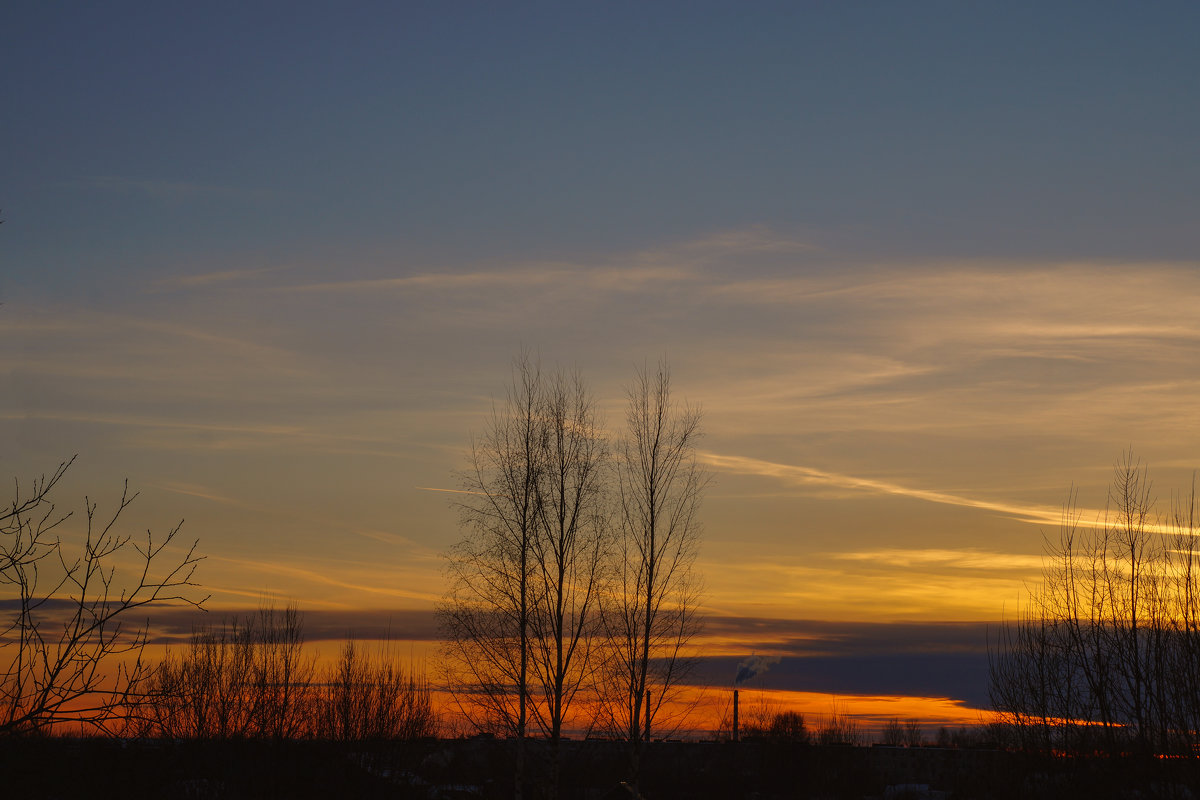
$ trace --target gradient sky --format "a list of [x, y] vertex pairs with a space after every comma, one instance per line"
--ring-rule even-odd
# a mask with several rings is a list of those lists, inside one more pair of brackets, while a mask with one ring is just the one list
[[[753, 651], [784, 655], [770, 689], [935, 695], [938, 688], [855, 678], [848, 658], [895, 664], [901, 652], [970, 657], [980, 675], [983, 623], [1001, 618], [1040, 571], [1042, 542], [1073, 483], [1085, 508], [1100, 507], [1113, 460], [1129, 446], [1150, 465], [1164, 504], [1200, 464], [1200, 263], [1200, 7], [1193, 3], [358, 3], [204, 3], [114, 3], [18, 3], [0, 28], [0, 210], [0, 474], [28, 479], [79, 452], [60, 498], [115, 502], [123, 478], [142, 491], [129, 523], [162, 531], [181, 518], [208, 558], [200, 574], [216, 608], [250, 607], [270, 595], [366, 629], [387, 617], [404, 636], [430, 637], [429, 611], [442, 592], [441, 554], [459, 536], [448, 490], [521, 348], [586, 375], [614, 429], [621, 423], [624, 386], [639, 365], [669, 358], [676, 392], [706, 410], [701, 458], [716, 477], [705, 504], [703, 554], [715, 666]], [[943, 693], [979, 704], [985, 690], [945, 686]]]

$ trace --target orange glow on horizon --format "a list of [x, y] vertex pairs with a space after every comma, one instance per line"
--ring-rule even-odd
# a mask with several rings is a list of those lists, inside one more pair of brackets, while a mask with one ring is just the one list
[[[781, 690], [739, 689], [739, 717], [742, 731], [768, 727], [774, 715], [784, 712], [798, 712], [803, 715], [809, 735], [814, 735], [834, 716], [851, 719], [862, 735], [865, 744], [874, 741], [885, 724], [892, 719], [914, 720], [921, 725], [926, 738], [931, 740], [939, 727], [973, 727], [993, 722], [993, 712], [974, 708], [952, 698], [893, 695], [835, 695], [813, 692]], [[732, 728], [733, 691], [730, 687], [681, 686], [675, 696], [665, 704], [657, 716], [652, 738], [705, 739], [727, 736]], [[462, 715], [449, 692], [443, 687], [434, 692], [434, 703], [442, 718], [444, 736], [469, 735], [472, 731], [470, 724]], [[582, 700], [575, 705], [579, 710], [567, 724], [568, 734], [573, 737], [592, 735], [604, 736], [610, 732], [592, 726], [588, 717], [592, 707]]]
[[[808, 731], [813, 734], [834, 715], [853, 719], [869, 737], [891, 719], [914, 720], [928, 728], [981, 725], [991, 720], [991, 711], [971, 707], [954, 698], [895, 695], [835, 695], [815, 692], [742, 688], [739, 692], [739, 715], [742, 725], [767, 725], [775, 714], [787, 711], [803, 713]], [[732, 709], [732, 689], [727, 687], [704, 687], [707, 699], [702, 707], [709, 709], [707, 719], [714, 722], [711, 729], [721, 730], [731, 725]]]

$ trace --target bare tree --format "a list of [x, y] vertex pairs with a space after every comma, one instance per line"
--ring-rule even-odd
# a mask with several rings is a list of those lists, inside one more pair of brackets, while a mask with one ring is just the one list
[[579, 375], [559, 372], [544, 379], [539, 405], [539, 420], [545, 432], [537, 439], [543, 443], [536, 493], [537, 525], [533, 543], [535, 593], [530, 623], [531, 660], [540, 696], [532, 708], [538, 727], [549, 737], [551, 745], [550, 796], [558, 796], [561, 739], [564, 724], [579, 693], [592, 682], [600, 631], [598, 607], [608, 549], [608, 507], [605, 488], [608, 466], [607, 444], [590, 395]]
[[574, 705], [591, 680], [599, 635], [599, 599], [608, 550], [607, 443], [590, 394], [578, 374], [558, 372], [547, 375], [526, 355], [515, 362], [513, 382], [503, 409], [494, 412], [485, 434], [473, 443], [471, 467], [461, 482], [470, 499], [459, 505], [467, 535], [451, 552], [449, 562], [451, 586], [440, 612], [446, 638], [444, 658], [456, 697], [472, 726], [517, 737], [517, 784], [523, 783], [524, 739], [531, 726], [551, 740], [550, 794], [557, 792], [559, 742]]
[[246, 618], [229, 617], [214, 625], [194, 628], [187, 650], [178, 656], [169, 653], [155, 671], [142, 731], [173, 738], [255, 738], [296, 739], [309, 733], [315, 663], [312, 656], [304, 652], [303, 617], [293, 604], [281, 610], [270, 603]]
[[315, 657], [305, 652], [302, 617], [296, 605], [290, 604], [281, 610], [269, 604], [259, 609], [257, 623], [253, 628], [257, 651], [252, 674], [253, 693], [257, 700], [253, 733], [263, 738], [284, 739], [298, 738], [310, 728], [308, 716], [310, 710], [312, 682], [315, 675]]
[[536, 593], [534, 544], [542, 518], [539, 511], [539, 483], [543, 474], [547, 431], [541, 416], [543, 385], [539, 366], [525, 353], [514, 362], [512, 383], [503, 407], [494, 409], [485, 432], [472, 442], [469, 467], [459, 478], [468, 499], [458, 505], [466, 537], [452, 548], [447, 561], [449, 588], [439, 611], [443, 632], [443, 663], [454, 699], [471, 724], [479, 730], [504, 734], [516, 738], [514, 781], [516, 797], [523, 796], [525, 741], [528, 732], [530, 697], [530, 640], [532, 615], [541, 598]]
[[150, 701], [141, 716], [136, 732], [144, 736], [160, 736], [173, 739], [188, 738], [224, 739], [248, 735], [251, 699], [247, 690], [253, 663], [253, 645], [249, 632], [239, 619], [232, 618], [213, 625], [194, 628], [186, 652], [182, 654], [168, 653], [158, 666], [148, 693]]
[[921, 743], [921, 726], [919, 721], [915, 719], [902, 720], [896, 716], [886, 722], [880, 733], [880, 742], [886, 746], [899, 747], [918, 747]]
[[1173, 517], [1166, 524], [1157, 513], [1147, 470], [1128, 451], [1116, 462], [1105, 511], [1093, 524], [1082, 523], [1073, 490], [1066, 505], [1057, 541], [1048, 541], [1043, 585], [1030, 595], [1025, 611], [1014, 621], [1002, 627], [991, 660], [991, 700], [1021, 745], [1045, 751], [1058, 750], [1152, 753], [1192, 753], [1200, 726], [1200, 696], [1196, 675], [1200, 673], [1200, 652], [1197, 647], [1196, 515], [1194, 494], [1176, 502]]
[[1132, 723], [1136, 747], [1143, 752], [1150, 747], [1156, 724], [1151, 649], [1157, 642], [1154, 632], [1161, 629], [1157, 599], [1159, 570], [1163, 564], [1160, 554], [1161, 540], [1149, 528], [1155, 502], [1146, 468], [1127, 451], [1116, 464], [1103, 530], [1105, 541], [1100, 554], [1105, 557], [1105, 588], [1108, 594], [1106, 602], [1111, 609], [1111, 633], [1117, 640], [1112, 648], [1117, 677], [1124, 684], [1113, 694], [1126, 723]]
[[816, 732], [815, 739], [817, 744], [826, 746], [833, 745], [861, 745], [864, 739], [864, 735], [857, 721], [849, 714], [844, 711], [834, 708], [824, 720]]
[[915, 719], [909, 719], [904, 722], [904, 730], [903, 745], [909, 747], [920, 747], [922, 740], [922, 731], [920, 722]]
[[142, 659], [148, 628], [130, 621], [135, 611], [154, 603], [183, 603], [198, 606], [204, 601], [192, 598], [193, 576], [201, 557], [195, 554], [196, 542], [184, 550], [174, 550], [181, 523], [157, 540], [148, 530], [142, 542], [118, 532], [119, 518], [138, 495], [129, 493], [127, 482], [113, 514], [100, 518], [97, 505], [85, 497], [85, 527], [77, 549], [60, 537], [71, 514], [57, 511], [50, 495], [75, 459], [61, 463], [51, 475], [34, 480], [28, 495], [15, 480], [12, 504], [0, 516], [0, 583], [16, 596], [4, 602], [10, 616], [0, 629], [0, 734], [43, 731], [61, 724], [77, 725], [107, 732], [145, 698], [143, 692], [153, 668]]
[[[1175, 601], [1173, 606], [1175, 613], [1168, 623], [1172, 645], [1169, 649], [1167, 667], [1175, 692], [1174, 702], [1169, 705], [1169, 727], [1171, 731], [1200, 732], [1200, 568], [1200, 517], [1197, 513], [1196, 477], [1193, 473], [1190, 491], [1173, 497], [1170, 521], [1171, 534], [1167, 537], [1170, 544], [1167, 552], [1171, 560], [1169, 594]], [[1190, 743], [1186, 741], [1175, 745], [1177, 750], [1185, 750]]]
[[428, 680], [415, 670], [406, 669], [387, 651], [370, 654], [348, 640], [336, 664], [319, 670], [314, 656], [304, 650], [303, 617], [293, 604], [282, 610], [268, 604], [251, 616], [226, 618], [217, 624], [195, 628], [185, 653], [167, 655], [156, 670], [144, 711], [132, 729], [135, 734], [190, 739], [297, 739], [309, 737], [341, 741], [412, 739], [436, 734], [438, 723]]
[[694, 570], [701, 532], [698, 513], [708, 478], [695, 461], [695, 446], [701, 434], [699, 409], [672, 400], [668, 366], [661, 362], [656, 371], [641, 370], [628, 390], [627, 429], [618, 450], [618, 498], [619, 534], [616, 585], [604, 618], [613, 653], [608, 712], [610, 723], [629, 744], [631, 779], [636, 787], [644, 741], [649, 741], [658, 723], [678, 724], [662, 715], [694, 663], [688, 645], [702, 628], [699, 613], [700, 581]]
[[404, 667], [387, 651], [369, 654], [353, 642], [347, 641], [338, 662], [324, 673], [316, 699], [314, 734], [319, 738], [343, 741], [382, 740], [410, 740], [436, 735], [438, 719], [433, 703], [431, 688], [424, 674]]
[[901, 746], [905, 744], [905, 729], [904, 725], [898, 717], [893, 717], [886, 722], [880, 734], [880, 741], [883, 745], [895, 747]]
[[1064, 623], [1057, 622], [1040, 607], [1039, 598], [1035, 597], [1027, 608], [1020, 612], [1016, 620], [1003, 623], [997, 633], [994, 649], [989, 643], [990, 699], [1003, 724], [1013, 733], [1020, 746], [1048, 752], [1065, 740], [1063, 726], [1069, 723], [1071, 710], [1079, 707], [1077, 672], [1061, 660], [1068, 651], [1063, 648], [1068, 628]]
[[767, 732], [770, 739], [799, 742], [808, 742], [808, 735], [803, 714], [796, 711], [784, 711], [773, 714]]

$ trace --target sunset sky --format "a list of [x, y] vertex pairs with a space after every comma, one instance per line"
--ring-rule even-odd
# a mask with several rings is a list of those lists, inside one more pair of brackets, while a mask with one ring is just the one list
[[452, 495], [471, 435], [480, 431], [522, 348], [587, 378], [614, 433], [621, 427], [625, 388], [639, 366], [669, 359], [676, 394], [705, 410], [700, 459], [711, 472], [702, 553], [713, 682], [753, 652], [780, 656], [758, 687], [845, 695], [949, 697], [975, 709], [986, 703], [985, 625], [1011, 613], [1040, 572], [1043, 533], [1052, 535], [1072, 484], [1084, 509], [1101, 508], [1113, 461], [1128, 447], [1150, 466], [1162, 507], [1200, 465], [1200, 7], [1193, 3], [357, 3], [113, 3], [19, 3], [0, 25], [0, 219], [0, 477], [29, 480], [78, 452], [58, 501], [115, 503], [124, 479], [141, 492], [128, 527], [164, 531], [180, 520], [207, 558], [199, 574], [216, 612], [293, 599], [310, 615], [310, 638], [355, 632], [424, 640], [436, 636], [431, 610], [443, 592], [442, 555], [459, 536]]

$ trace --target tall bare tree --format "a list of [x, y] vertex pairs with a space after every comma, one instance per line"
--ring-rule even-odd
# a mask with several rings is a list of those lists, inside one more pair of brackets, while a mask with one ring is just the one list
[[503, 408], [494, 411], [486, 432], [472, 444], [471, 466], [461, 482], [470, 499], [459, 504], [467, 535], [449, 554], [450, 587], [440, 613], [446, 638], [445, 659], [460, 705], [474, 727], [516, 736], [518, 792], [524, 780], [524, 738], [531, 728], [550, 738], [552, 763], [549, 784], [552, 794], [557, 791], [559, 741], [576, 700], [591, 680], [599, 630], [599, 598], [608, 550], [607, 443], [590, 394], [578, 374], [559, 372], [544, 375], [538, 364], [525, 354], [515, 361], [513, 381]]
[[547, 431], [541, 416], [543, 381], [539, 366], [525, 353], [514, 361], [512, 382], [503, 407], [495, 408], [484, 432], [472, 441], [469, 468], [460, 475], [461, 488], [469, 499], [458, 504], [465, 537], [451, 549], [447, 563], [449, 587], [439, 610], [443, 631], [443, 660], [453, 697], [471, 724], [480, 730], [501, 733], [516, 738], [515, 795], [521, 798], [524, 784], [525, 741], [529, 726], [531, 620], [537, 604], [534, 543], [541, 521], [538, 485], [543, 473]]
[[642, 369], [628, 390], [627, 429], [620, 445], [617, 465], [619, 534], [616, 586], [605, 616], [607, 634], [613, 645], [609, 721], [629, 743], [631, 777], [636, 786], [644, 744], [660, 724], [678, 724], [663, 714], [683, 678], [695, 664], [688, 647], [703, 625], [699, 615], [700, 581], [694, 570], [702, 530], [698, 514], [708, 477], [696, 462], [695, 448], [702, 431], [700, 409], [672, 399], [669, 368], [661, 361], [656, 370]]
[[97, 505], [85, 497], [85, 519], [78, 543], [63, 539], [71, 514], [58, 511], [50, 496], [74, 460], [64, 462], [49, 476], [34, 480], [27, 494], [16, 481], [11, 505], [0, 513], [0, 584], [11, 597], [4, 601], [6, 619], [0, 623], [0, 734], [44, 731], [61, 724], [78, 725], [109, 733], [141, 702], [153, 668], [142, 657], [147, 638], [147, 627], [131, 621], [136, 610], [155, 603], [202, 604], [194, 596], [193, 575], [200, 559], [195, 552], [196, 544], [176, 550], [179, 524], [157, 539], [148, 530], [143, 539], [118, 532], [120, 517], [138, 495], [129, 493], [127, 483], [112, 515], [99, 516]]
[[607, 443], [590, 395], [579, 374], [557, 372], [545, 378], [539, 405], [539, 420], [544, 429], [541, 463], [536, 489], [537, 527], [533, 542], [536, 587], [531, 618], [531, 656], [539, 697], [532, 707], [539, 728], [549, 737], [551, 746], [550, 796], [558, 796], [562, 728], [580, 691], [591, 685], [600, 631], [599, 601], [608, 551], [609, 511], [606, 494], [606, 480], [609, 466]]

